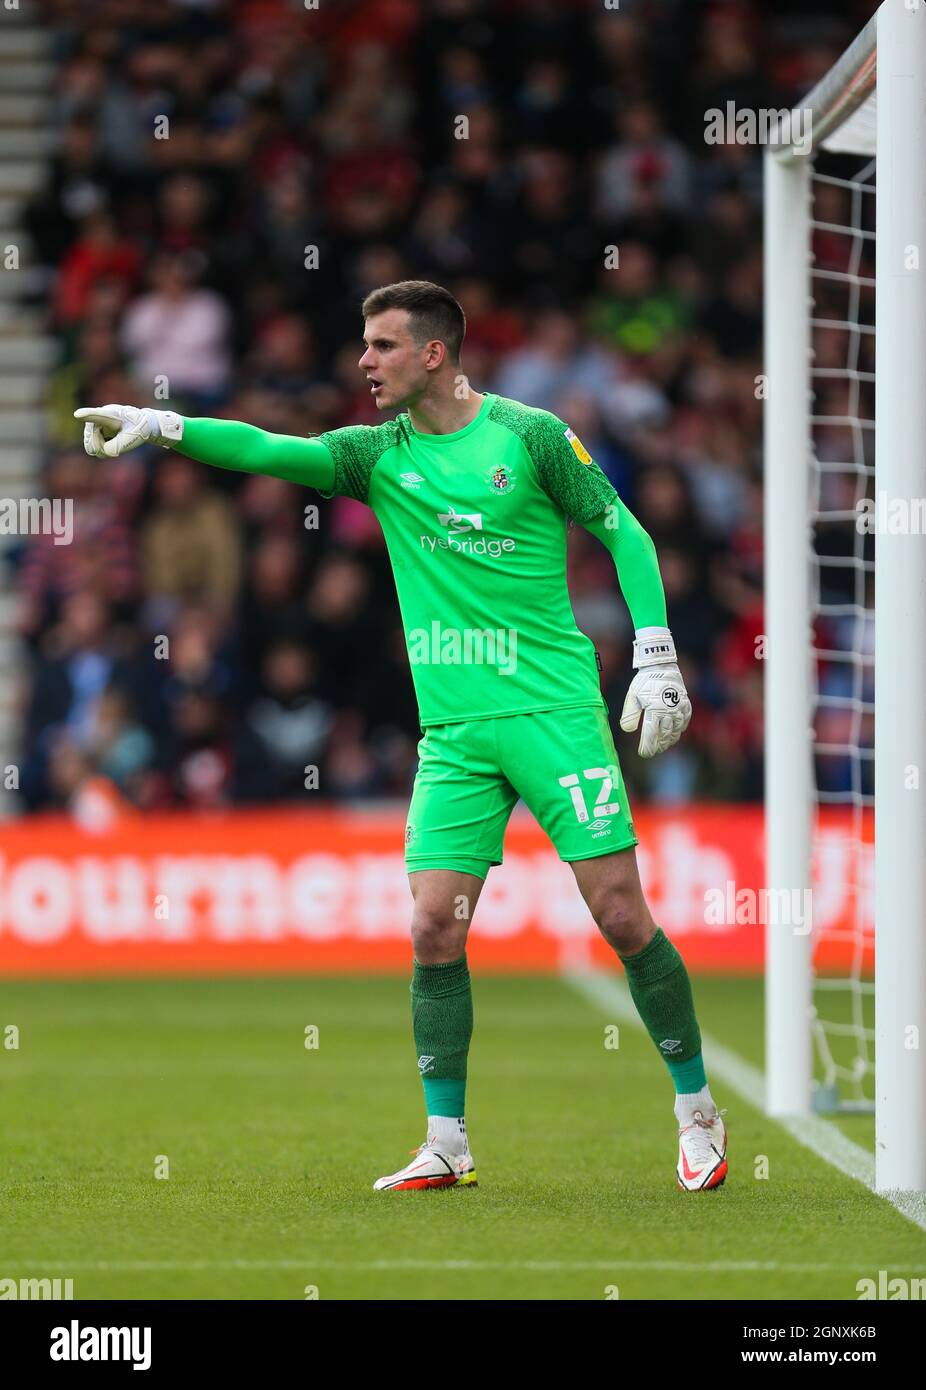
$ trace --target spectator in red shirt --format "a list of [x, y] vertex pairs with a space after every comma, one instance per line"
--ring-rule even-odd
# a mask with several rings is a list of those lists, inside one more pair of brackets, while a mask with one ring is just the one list
[[63, 259], [59, 271], [55, 300], [55, 317], [61, 326], [68, 327], [80, 321], [87, 311], [94, 285], [101, 280], [116, 282], [124, 302], [136, 283], [141, 265], [141, 252], [134, 243], [120, 235], [112, 217], [107, 211], [93, 211], [84, 219], [80, 234]]

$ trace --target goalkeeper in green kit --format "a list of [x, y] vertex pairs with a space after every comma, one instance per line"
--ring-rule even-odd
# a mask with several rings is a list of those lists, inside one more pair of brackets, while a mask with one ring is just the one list
[[114, 405], [80, 410], [86, 452], [104, 459], [151, 441], [213, 466], [280, 477], [331, 496], [347, 495], [371, 507], [382, 527], [394, 573], [423, 731], [405, 835], [405, 852], [412, 898], [414, 1044], [427, 1108], [427, 1137], [409, 1164], [373, 1184], [382, 1192], [476, 1184], [465, 1121], [466, 1070], [474, 1017], [465, 941], [487, 871], [502, 860], [504, 831], [517, 800], [523, 799], [574, 874], [597, 927], [624, 964], [634, 1005], [673, 1078], [679, 1138], [677, 1184], [686, 1191], [719, 1187], [727, 1173], [725, 1124], [707, 1085], [689, 977], [678, 951], [653, 920], [643, 896], [633, 847], [637, 843], [591, 641], [576, 628], [566, 581], [566, 533], [571, 516], [610, 551], [635, 626], [634, 675], [620, 718], [623, 731], [641, 730], [639, 755], [650, 758], [674, 745], [688, 725], [692, 710], [677, 663], [654, 546], [567, 424], [549, 412], [468, 388], [460, 359], [466, 319], [451, 293], [426, 281], [405, 281], [373, 291], [362, 304], [365, 350], [359, 361], [379, 410], [403, 412], [385, 424], [341, 428], [310, 438], [271, 434], [241, 422], [181, 417], [173, 412]]

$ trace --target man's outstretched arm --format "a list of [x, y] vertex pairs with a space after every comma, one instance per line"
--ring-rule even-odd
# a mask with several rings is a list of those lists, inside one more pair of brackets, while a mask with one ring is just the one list
[[84, 449], [93, 456], [114, 458], [142, 444], [155, 442], [208, 465], [244, 472], [273, 476], [330, 493], [335, 486], [335, 462], [328, 448], [318, 439], [271, 433], [242, 422], [211, 418], [187, 418], [173, 412], [127, 406], [110, 405], [74, 411], [76, 418], [84, 422]]

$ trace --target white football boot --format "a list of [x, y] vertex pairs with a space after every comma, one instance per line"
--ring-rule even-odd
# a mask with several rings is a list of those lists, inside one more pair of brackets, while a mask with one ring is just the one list
[[374, 1191], [394, 1191], [436, 1189], [454, 1186], [477, 1186], [477, 1179], [473, 1158], [469, 1152], [455, 1155], [448, 1153], [439, 1147], [439, 1142], [435, 1136], [429, 1135], [428, 1139], [415, 1151], [413, 1161], [397, 1172], [380, 1178], [374, 1184]]
[[711, 1119], [706, 1119], [701, 1111], [696, 1110], [691, 1123], [679, 1129], [679, 1156], [676, 1176], [679, 1187], [686, 1191], [702, 1191], [717, 1188], [724, 1182], [728, 1172], [726, 1128], [722, 1117], [727, 1111], [719, 1109]]

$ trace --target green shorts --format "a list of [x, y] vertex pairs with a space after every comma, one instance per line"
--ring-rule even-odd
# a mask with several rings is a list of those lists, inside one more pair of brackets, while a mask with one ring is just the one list
[[407, 872], [443, 867], [486, 877], [490, 866], [502, 863], [504, 834], [514, 805], [522, 798], [564, 861], [581, 860], [624, 849], [637, 843], [606, 708], [598, 706], [581, 706], [427, 727], [418, 746], [419, 763], [405, 829]]

